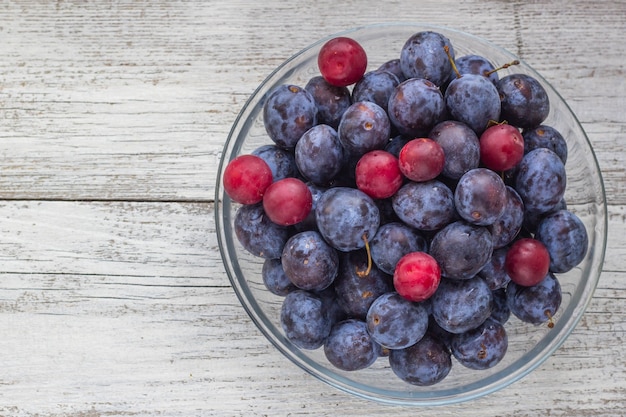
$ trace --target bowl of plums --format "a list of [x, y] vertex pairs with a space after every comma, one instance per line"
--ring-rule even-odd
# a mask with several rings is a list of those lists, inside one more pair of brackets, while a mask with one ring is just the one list
[[602, 269], [606, 244], [607, 216], [603, 181], [590, 141], [567, 103], [542, 76], [517, 57], [486, 39], [436, 25], [399, 23], [362, 26], [318, 40], [302, 51], [285, 51], [290, 58], [272, 72], [251, 95], [236, 119], [220, 156], [215, 201], [216, 230], [223, 263], [234, 290], [250, 319], [281, 353], [312, 376], [340, 390], [381, 403], [421, 406], [451, 404], [484, 396], [520, 380], [550, 357], [574, 330], [591, 300]]

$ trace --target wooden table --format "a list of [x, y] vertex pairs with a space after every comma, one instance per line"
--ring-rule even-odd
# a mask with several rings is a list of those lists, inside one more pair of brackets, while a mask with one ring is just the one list
[[[626, 89], [625, 58], [626, 2], [616, 0], [591, 3], [585, 0], [548, 2], [428, 0], [416, 2], [350, 1], [235, 1], [231, 0], [145, 1], [20, 1], [3, 2], [0, 14], [0, 416], [315, 416], [414, 415], [453, 416], [619, 416], [626, 407], [626, 359], [624, 352], [626, 321], [626, 190], [625, 183]], [[229, 129], [245, 100], [276, 65], [316, 39], [359, 24], [400, 20], [444, 25], [485, 37], [521, 56], [551, 82], [572, 107], [592, 141], [604, 175], [608, 201], [609, 231], [605, 267], [592, 303], [576, 330], [561, 348], [535, 372], [502, 391], [466, 404], [421, 410], [386, 406], [351, 397], [314, 379], [279, 354], [249, 320], [231, 288], [218, 253], [213, 206], [217, 162]]]

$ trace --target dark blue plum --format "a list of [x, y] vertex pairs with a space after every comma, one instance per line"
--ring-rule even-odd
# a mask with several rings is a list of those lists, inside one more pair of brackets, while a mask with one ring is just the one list
[[525, 210], [543, 213], [553, 210], [556, 206], [560, 204], [565, 192], [566, 186], [566, 172], [565, 167], [562, 161], [556, 153], [546, 148], [537, 148], [524, 156], [518, 167], [517, 175], [515, 181], [515, 188], [518, 193], [524, 202]]
[[378, 206], [380, 215], [380, 223], [381, 225], [393, 222], [401, 222], [397, 215], [393, 209], [392, 202], [392, 198], [385, 198], [383, 199], [374, 199], [375, 204]]
[[278, 145], [262, 145], [253, 151], [252, 154], [261, 157], [268, 165], [272, 171], [273, 181], [278, 181], [278, 180], [290, 177], [294, 177], [298, 175], [298, 171], [293, 153], [277, 146]]
[[510, 318], [511, 312], [507, 299], [506, 288], [502, 288], [492, 291], [493, 298], [491, 318], [499, 322], [504, 325]]
[[508, 202], [508, 192], [505, 184], [501, 177], [492, 170], [485, 168], [476, 168], [465, 173], [459, 180], [454, 193], [454, 201], [457, 212], [463, 219], [472, 224], [484, 226], [492, 225], [502, 214]]
[[331, 331], [332, 323], [325, 310], [323, 302], [320, 297], [310, 292], [302, 290], [295, 290], [286, 295], [282, 303], [280, 319], [282, 327], [288, 340], [299, 348], [313, 350], [322, 346]]
[[345, 252], [364, 248], [366, 240], [371, 240], [376, 233], [380, 223], [380, 214], [377, 206], [372, 199], [360, 190], [346, 187], [336, 187], [326, 190], [319, 199], [315, 210], [316, 216], [316, 221], [319, 231], [329, 244], [339, 250]]
[[443, 35], [439, 33], [431, 31], [421, 31], [413, 35], [406, 41], [401, 50], [400, 57], [400, 66], [406, 78], [420, 78], [428, 80], [438, 86], [443, 85], [449, 78], [452, 70], [452, 66], [449, 58], [445, 50], [446, 45], [450, 54], [454, 60], [454, 49], [449, 39]]
[[479, 276], [484, 279], [492, 291], [503, 288], [506, 288], [511, 279], [506, 271], [505, 266], [506, 255], [509, 248], [503, 247], [494, 250], [491, 257], [487, 263], [478, 273]]
[[451, 345], [452, 354], [457, 359], [459, 363], [468, 368], [478, 370], [482, 370], [491, 368], [498, 364], [505, 356], [508, 346], [508, 337], [504, 327], [501, 323], [495, 320], [489, 318], [477, 328], [454, 336]]
[[410, 78], [398, 85], [396, 89], [389, 100], [387, 109], [391, 123], [401, 134], [415, 138], [416, 137], [425, 136], [435, 125], [443, 120], [445, 115], [446, 109], [442, 93], [434, 83], [425, 79], [415, 78]]
[[416, 230], [400, 222], [391, 222], [380, 226], [376, 234], [370, 243], [370, 248], [372, 260], [377, 267], [387, 274], [393, 275], [397, 262], [406, 254], [417, 251], [426, 252], [428, 247], [427, 240]]
[[403, 82], [407, 79], [402, 71], [399, 58], [384, 62], [376, 71], [384, 71], [389, 72], [393, 74], [397, 77], [399, 82]]
[[428, 315], [430, 316], [432, 313], [432, 303], [430, 299], [430, 298], [427, 299], [419, 303], [426, 309]]
[[[427, 334], [434, 338], [443, 343], [447, 350], [450, 351], [451, 343], [453, 338], [455, 334], [449, 332], [441, 327], [436, 321], [433, 317], [431, 312], [429, 316], [429, 326], [427, 332]], [[432, 307], [432, 302], [429, 303]]]
[[442, 278], [436, 292], [431, 298], [432, 315], [437, 324], [450, 333], [459, 334], [478, 327], [491, 315], [493, 295], [486, 282], [479, 275], [467, 280], [457, 280]]
[[383, 357], [388, 358], [389, 355], [391, 350], [387, 348], [380, 345], [378, 345], [379, 347], [379, 357]]
[[265, 128], [270, 138], [279, 146], [286, 149], [292, 149], [303, 134], [312, 127], [317, 124], [317, 106], [311, 94], [301, 87], [293, 85], [281, 85], [272, 90], [267, 98], [263, 108], [263, 119]]
[[493, 237], [494, 248], [501, 248], [512, 242], [518, 235], [524, 223], [525, 217], [525, 213], [523, 201], [514, 188], [507, 186], [507, 202], [503, 211], [493, 224], [488, 227]]
[[454, 199], [452, 191], [443, 183], [437, 180], [422, 182], [408, 182], [400, 188], [392, 198], [392, 205], [394, 210], [400, 219], [407, 224], [419, 230], [431, 231], [440, 229], [455, 219], [456, 214], [454, 206]]
[[[495, 68], [489, 60], [482, 56], [473, 54], [470, 54], [459, 57], [455, 59], [455, 64], [458, 71], [461, 75], [466, 74], [471, 74], [482, 75], [486, 77], [495, 85], [498, 81], [499, 77], [496, 71], [492, 72]], [[450, 77], [456, 77], [456, 73], [452, 73]]]
[[243, 247], [250, 253], [256, 256], [267, 259], [276, 259], [281, 257], [283, 247], [291, 235], [290, 228], [280, 226], [272, 222], [265, 213], [261, 204], [254, 205], [242, 205], [237, 210], [234, 221], [234, 230], [238, 240]]
[[266, 259], [262, 268], [262, 277], [265, 287], [271, 292], [276, 295], [285, 296], [292, 291], [297, 289], [297, 288], [286, 275], [283, 269], [282, 264], [280, 259]]
[[501, 119], [514, 126], [525, 129], [531, 129], [537, 127], [547, 118], [550, 108], [549, 98], [545, 90], [538, 80], [533, 77], [526, 74], [518, 73], [514, 73], [506, 76], [500, 79], [496, 85], [501, 101]]
[[345, 157], [344, 162], [340, 171], [331, 182], [328, 186], [328, 188], [343, 187], [353, 188], [357, 188], [356, 183], [356, 177], [355, 173], [357, 164], [361, 157], [357, 155], [351, 155], [346, 151], [344, 153]]
[[551, 126], [541, 125], [535, 128], [526, 130], [523, 132], [524, 144], [524, 152], [527, 153], [537, 148], [547, 148], [552, 150], [560, 157], [564, 164], [567, 162], [568, 150], [567, 144], [561, 133]]
[[482, 75], [470, 74], [466, 74], [452, 80], [446, 89], [444, 99], [449, 113], [454, 120], [460, 121], [466, 124], [479, 135], [487, 129], [490, 121], [499, 121], [501, 108], [500, 97], [495, 85], [486, 77]]
[[336, 277], [339, 269], [339, 256], [335, 249], [328, 245], [319, 233], [315, 231], [303, 231], [295, 234], [287, 241], [282, 252], [281, 261], [285, 273], [292, 283], [299, 288], [306, 290], [313, 290], [320, 291], [326, 288], [332, 284]]
[[507, 303], [513, 315], [524, 322], [537, 325], [548, 322], [551, 326], [553, 323], [553, 319], [560, 306], [562, 299], [561, 287], [559, 281], [553, 273], [549, 272], [547, 276], [538, 284], [528, 287], [519, 285], [512, 281], [509, 284], [506, 291], [507, 295]]
[[374, 102], [382, 108], [386, 110], [389, 99], [391, 95], [400, 82], [396, 76], [393, 73], [385, 71], [372, 71], [366, 73], [355, 85], [352, 91], [352, 102], [367, 101]]
[[446, 226], [435, 234], [430, 245], [430, 253], [437, 261], [441, 268], [442, 276], [453, 279], [463, 280], [473, 278], [489, 261], [493, 251], [493, 242], [491, 234], [486, 227], [473, 225], [463, 221], [456, 221]]
[[567, 209], [567, 204], [565, 198], [562, 198], [560, 202], [553, 208], [545, 212], [530, 210], [525, 210], [524, 214], [523, 227], [526, 230], [534, 234], [536, 231], [539, 224], [545, 217], [558, 211]]
[[556, 212], [548, 215], [540, 222], [535, 235], [536, 239], [544, 244], [550, 255], [550, 271], [557, 273], [563, 273], [568, 271], [575, 267], [583, 260], [588, 249], [588, 235], [584, 224], [577, 215], [567, 210], [560, 210]]
[[331, 126], [323, 124], [318, 124], [305, 132], [295, 146], [295, 162], [300, 172], [305, 178], [318, 185], [327, 185], [341, 170], [344, 160], [344, 151], [336, 131]]
[[412, 302], [402, 297], [396, 292], [391, 292], [382, 295], [375, 300], [371, 306], [367, 314], [366, 321], [368, 331], [374, 340], [382, 346], [391, 349], [404, 349], [418, 342], [425, 334], [428, 328], [428, 313], [422, 304]]
[[336, 294], [339, 305], [352, 317], [364, 320], [371, 305], [378, 297], [393, 290], [392, 277], [382, 272], [373, 264], [368, 274], [363, 274], [368, 268], [368, 256], [365, 250], [360, 250], [342, 254], [340, 258], [340, 267], [339, 272], [334, 284]]
[[327, 189], [327, 188], [316, 185], [308, 181], [306, 184], [310, 191], [312, 196], [312, 206], [311, 210], [306, 218], [301, 222], [293, 226], [298, 231], [313, 230], [318, 231], [315, 214], [315, 209], [317, 205], [317, 202], [321, 196]]
[[479, 167], [480, 161], [480, 150], [479, 139], [475, 132], [466, 124], [452, 120], [449, 120], [436, 124], [427, 136], [437, 142], [443, 149], [445, 157], [442, 175], [454, 180], [458, 180], [461, 176], [470, 170]]
[[318, 123], [325, 124], [337, 129], [342, 116], [346, 109], [352, 104], [350, 90], [346, 87], [334, 86], [330, 84], [321, 76], [314, 76], [305, 86], [305, 90], [309, 92], [313, 98], [318, 110]]
[[452, 365], [451, 357], [450, 353], [444, 344], [437, 339], [426, 334], [419, 342], [405, 349], [391, 350], [389, 357], [390, 367], [397, 376], [404, 381], [410, 384], [418, 386], [431, 386], [443, 380], [450, 372]]
[[385, 146], [384, 150], [392, 154], [397, 158], [399, 157], [400, 150], [408, 143], [410, 139], [401, 135], [397, 135], [390, 140]]
[[333, 325], [348, 318], [346, 311], [342, 308], [338, 300], [335, 289], [333, 285], [332, 285], [321, 291], [314, 292], [322, 301], [325, 314], [328, 316], [332, 324]]
[[390, 137], [390, 131], [391, 127], [389, 118], [385, 110], [375, 103], [367, 101], [360, 101], [352, 104], [344, 113], [338, 128], [339, 139], [345, 150], [353, 156], [359, 156], [376, 149], [383, 149]]
[[366, 325], [364, 321], [353, 319], [348, 319], [335, 324], [332, 328], [330, 333], [324, 345], [324, 353], [329, 362], [339, 369], [346, 371], [355, 371], [367, 368], [373, 364], [379, 356], [380, 348], [367, 331]]

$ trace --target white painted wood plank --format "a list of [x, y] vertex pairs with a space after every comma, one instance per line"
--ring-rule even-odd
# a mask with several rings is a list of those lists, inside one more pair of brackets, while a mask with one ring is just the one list
[[[7, 353], [0, 379], [0, 415], [15, 408], [28, 415], [65, 410], [66, 415], [79, 415], [93, 408], [100, 413], [135, 413], [148, 416], [167, 411], [166, 415], [286, 415], [300, 411], [317, 415], [333, 410], [340, 414], [359, 416], [366, 402], [347, 396], [310, 377], [278, 353], [252, 324], [232, 291], [215, 251], [205, 252], [207, 265], [198, 269], [203, 275], [159, 274], [155, 265], [174, 263], [180, 251], [189, 255], [191, 247], [205, 248], [204, 236], [215, 234], [212, 219], [204, 230], [188, 229], [196, 220], [211, 219], [211, 211], [185, 209], [188, 205], [152, 203], [101, 203], [41, 202], [29, 207], [13, 201], [0, 208], [0, 213], [21, 213], [22, 219], [37, 219], [55, 213], [49, 224], [57, 224], [61, 232], [36, 234], [43, 239], [35, 243], [28, 220], [13, 222], [12, 235], [20, 236], [22, 251], [32, 255], [0, 273], [0, 351]], [[626, 331], [624, 271], [610, 272], [620, 265], [609, 262], [587, 313], [570, 338], [548, 362], [530, 376], [499, 393], [478, 401], [474, 412], [467, 412], [463, 406], [437, 408], [437, 415], [480, 415], [482, 407], [489, 405], [496, 415], [506, 415], [512, 406], [521, 413], [551, 409], [557, 415], [610, 415], [623, 403], [622, 389], [626, 380], [626, 361], [621, 352]], [[11, 271], [39, 263], [38, 257], [48, 254], [46, 248], [62, 240], [63, 253], [74, 254], [66, 272]], [[142, 258], [118, 260], [105, 247], [110, 240], [117, 242], [111, 249], [128, 246], [134, 254], [141, 248], [157, 247], [150, 262]], [[625, 259], [626, 243], [617, 231], [609, 235], [608, 259]], [[609, 226], [612, 231], [624, 230], [625, 208], [610, 211]], [[84, 264], [112, 264], [109, 274], [102, 268], [85, 268]], [[143, 225], [140, 232], [110, 225]], [[533, 410], [527, 410], [523, 397], [534, 396]], [[88, 229], [93, 241], [87, 246], [81, 230]], [[368, 408], [383, 413], [387, 407], [368, 404]], [[539, 395], [537, 387], [550, 387], [548, 394]]]
[[[557, 3], [466, 2], [420, 2], [419, 14], [409, 19], [400, 3], [384, 7], [366, 3], [346, 22], [345, 15], [356, 4], [334, 5], [336, 10], [322, 10], [323, 4], [295, 4], [275, 7], [246, 2], [191, 2], [179, 4], [98, 4], [44, 3], [29, 8], [28, 2], [0, 10], [4, 53], [0, 68], [1, 89], [0, 94], [0, 153], [3, 157], [4, 175], [0, 176], [0, 198], [90, 199], [158, 199], [205, 200], [213, 198], [216, 162], [235, 115], [260, 81], [279, 63], [316, 39], [351, 26], [398, 18], [451, 26], [491, 39], [494, 43], [521, 54], [561, 91], [583, 122], [613, 121], [620, 136], [625, 126], [620, 109], [624, 107], [623, 56], [626, 51], [622, 41], [606, 42], [607, 36], [618, 36], [623, 25], [624, 5], [619, 2], [604, 2], [600, 8], [583, 2]], [[602, 106], [587, 104], [600, 94], [607, 103]], [[292, 16], [307, 16], [311, 23], [304, 27]], [[439, 11], [458, 10], [458, 15]]]
[[0, 201], [0, 259], [2, 271], [25, 273], [46, 273], [52, 276], [71, 274], [91, 274], [107, 276], [128, 276], [166, 278], [188, 282], [196, 279], [214, 276], [215, 271], [222, 270], [214, 224], [213, 203], [156, 203], [110, 202], [96, 203], [52, 201]]
[[[206, 288], [192, 291], [168, 288], [165, 297], [147, 297], [140, 302], [119, 298], [106, 298], [97, 304], [102, 310], [88, 311], [71, 307], [65, 312], [19, 312], [0, 322], [0, 331], [11, 336], [0, 340], [1, 351], [13, 353], [3, 360], [3, 372], [0, 378], [0, 413], [17, 409], [25, 415], [34, 415], [45, 410], [50, 414], [77, 415], [94, 410], [95, 415], [217, 415], [337, 415], [363, 416], [363, 407], [376, 414], [388, 412], [390, 408], [350, 397], [325, 385], [306, 374], [273, 349], [246, 317], [230, 289]], [[533, 415], [550, 410], [555, 415], [618, 415], [623, 402], [624, 359], [622, 354], [625, 312], [616, 309], [611, 319], [620, 326], [608, 329], [603, 344], [597, 345], [598, 337], [606, 328], [605, 318], [598, 316], [593, 320], [595, 308], [605, 309], [603, 298], [593, 303], [588, 314], [563, 347], [540, 368], [519, 382], [495, 394], [467, 405], [431, 409], [427, 415], [452, 416], [456, 415], [481, 416], [487, 410], [494, 415]], [[622, 285], [624, 274], [606, 277], [612, 284]], [[392, 408], [395, 415], [414, 415], [415, 410]], [[608, 306], [619, 307], [613, 298]], [[588, 383], [601, 380], [602, 384]]]
[[[45, 274], [55, 277], [77, 274], [136, 279], [142, 282], [149, 279], [160, 285], [170, 282], [186, 284], [205, 281], [205, 285], [226, 286], [228, 282], [224, 275], [216, 236], [213, 204], [207, 203], [69, 202], [47, 201], [6, 201], [0, 204], [0, 273]], [[625, 271], [626, 245], [624, 234], [626, 227], [626, 206], [609, 206], [607, 249], [604, 271]]]
[[[616, 0], [590, 4], [584, 0], [547, 2], [426, 0], [408, 8], [406, 2], [354, 1], [348, 2], [212, 1], [54, 2], [23, 0], [0, 6], [0, 336], [0, 352], [4, 353], [0, 375], [0, 416], [91, 417], [108, 415], [163, 416], [397, 415], [620, 416], [626, 408], [626, 362], [622, 353], [625, 333], [626, 205], [624, 134], [626, 130], [623, 31], [626, 26], [626, 3]], [[212, 204], [216, 162], [229, 129], [244, 101], [271, 70], [293, 53], [321, 37], [359, 24], [401, 20], [447, 25], [488, 38], [523, 57], [558, 89], [578, 115], [594, 146], [603, 171], [609, 206], [609, 235], [605, 268], [593, 301], [571, 338], [538, 370], [507, 389], [468, 404], [422, 410], [382, 406], [350, 397], [313, 379], [276, 352], [246, 316], [228, 282], [218, 254]]]

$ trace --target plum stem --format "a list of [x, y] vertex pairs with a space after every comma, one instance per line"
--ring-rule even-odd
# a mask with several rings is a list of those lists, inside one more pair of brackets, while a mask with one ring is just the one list
[[461, 76], [462, 76], [458, 70], [458, 69], [450, 52], [450, 49], [448, 45], [444, 45], [444, 47], [443, 48], [447, 55], [449, 61], [450, 61], [452, 68], [455, 73], [457, 78], [461, 78]]
[[372, 265], [372, 260], [370, 248], [369, 243], [367, 237], [368, 236], [364, 233], [362, 237], [363, 240], [365, 244], [365, 248], [367, 253], [367, 266], [366, 270], [362, 271], [361, 271], [357, 269], [356, 274], [360, 277], [364, 277], [368, 275], [371, 271]]
[[550, 311], [546, 309], [545, 314], [548, 318], [548, 325], [547, 323], [548, 328], [553, 328], [555, 324], [554, 321], [553, 317]]
[[484, 71], [483, 74], [486, 78], [487, 77], [493, 73], [494, 73], [500, 70], [508, 68], [511, 66], [520, 64], [520, 61], [518, 60], [513, 60], [512, 62], [506, 63], [499, 67], [489, 71]]

